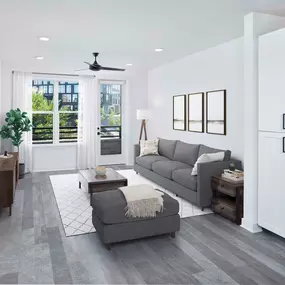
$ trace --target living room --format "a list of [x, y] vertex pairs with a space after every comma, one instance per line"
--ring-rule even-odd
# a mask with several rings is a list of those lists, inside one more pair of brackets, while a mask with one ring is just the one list
[[283, 85], [285, 33], [285, 1], [258, 1], [216, 0], [188, 1], [72, 0], [26, 1], [12, 0], [0, 4], [0, 181], [0, 284], [194, 284], [285, 284], [285, 237], [282, 182], [282, 154], [285, 148], [284, 133], [285, 120], [280, 89]]

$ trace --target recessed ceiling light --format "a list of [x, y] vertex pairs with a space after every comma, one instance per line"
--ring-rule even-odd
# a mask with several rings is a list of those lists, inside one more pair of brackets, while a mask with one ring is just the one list
[[161, 52], [165, 49], [161, 48], [156, 48], [155, 51], [157, 52]]
[[134, 64], [130, 63], [127, 63], [126, 66], [132, 66]]
[[36, 56], [35, 59], [39, 60], [43, 60], [45, 58], [42, 56]]
[[43, 36], [38, 38], [40, 39], [38, 40], [43, 41], [49, 41], [50, 40], [49, 37]]

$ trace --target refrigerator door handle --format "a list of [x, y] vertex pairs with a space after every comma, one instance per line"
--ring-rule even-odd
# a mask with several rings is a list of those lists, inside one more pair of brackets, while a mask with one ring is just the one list
[[285, 153], [285, 138], [284, 136], [282, 140], [283, 146], [282, 145], [283, 153]]
[[283, 129], [285, 129], [285, 114], [283, 114]]

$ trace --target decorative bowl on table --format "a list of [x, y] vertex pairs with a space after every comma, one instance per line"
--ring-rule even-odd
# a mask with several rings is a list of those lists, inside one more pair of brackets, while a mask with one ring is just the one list
[[95, 168], [95, 172], [97, 176], [106, 176], [106, 172], [107, 172], [106, 168], [103, 166], [98, 166]]

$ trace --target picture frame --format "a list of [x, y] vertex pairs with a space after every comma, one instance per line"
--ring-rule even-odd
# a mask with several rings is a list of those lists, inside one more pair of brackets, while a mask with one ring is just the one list
[[226, 117], [227, 113], [226, 112], [226, 93], [227, 93], [225, 89], [221, 90], [217, 90], [211, 91], [206, 92], [206, 133], [211, 134], [222, 135], [226, 135], [227, 122]]
[[186, 95], [176, 95], [174, 96], [173, 97], [173, 130], [186, 131]]
[[205, 122], [204, 115], [204, 92], [200, 92], [196, 93], [192, 93], [188, 94], [188, 131], [191, 132], [204, 133], [204, 126]]

